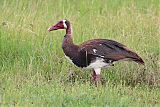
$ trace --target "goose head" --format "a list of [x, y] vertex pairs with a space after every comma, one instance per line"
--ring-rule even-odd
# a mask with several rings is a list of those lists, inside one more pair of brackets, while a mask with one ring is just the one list
[[67, 29], [69, 22], [69, 21], [65, 19], [60, 21], [59, 22], [48, 29], [49, 32], [52, 31], [60, 29]]

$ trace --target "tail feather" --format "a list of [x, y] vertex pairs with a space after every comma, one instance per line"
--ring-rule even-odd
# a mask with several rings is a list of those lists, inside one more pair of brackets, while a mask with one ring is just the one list
[[136, 63], [144, 65], [145, 64], [142, 58], [140, 56], [138, 59], [134, 59], [132, 60], [136, 62]]
[[139, 64], [145, 65], [143, 64], [145, 64], [142, 58], [139, 56], [134, 52], [129, 52], [133, 54], [130, 54], [129, 58]]
[[136, 53], [132, 51], [126, 47], [124, 48], [127, 50], [128, 54], [127, 53], [128, 58], [129, 58], [139, 64], [145, 65], [143, 64], [145, 64], [142, 58]]

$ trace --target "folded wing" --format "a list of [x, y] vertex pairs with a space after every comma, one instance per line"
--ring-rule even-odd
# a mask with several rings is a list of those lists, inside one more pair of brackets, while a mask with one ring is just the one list
[[86, 54], [86, 56], [91, 56], [96, 57], [94, 56], [105, 59], [107, 61], [113, 61], [111, 62], [122, 60], [131, 60], [141, 64], [144, 64], [144, 62], [141, 57], [137, 55], [138, 54], [132, 51], [124, 45], [115, 41], [106, 39], [93, 39], [95, 40], [91, 40], [84, 43], [80, 45], [79, 51], [81, 52], [85, 52]]

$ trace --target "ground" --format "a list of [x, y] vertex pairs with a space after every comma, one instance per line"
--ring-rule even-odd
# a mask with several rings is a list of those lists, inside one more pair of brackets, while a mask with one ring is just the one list
[[[0, 106], [33, 107], [49, 106], [52, 107], [127, 107], [160, 107], [160, 65], [159, 61], [160, 55], [160, 15], [159, 0], [90, 0], [86, 1], [86, 0], [39, 0], [1, 0], [0, 3], [0, 78]], [[91, 84], [90, 81], [91, 74], [90, 70], [82, 70], [69, 63], [65, 58], [61, 46], [65, 31], [57, 31], [50, 33], [46, 30], [58, 21], [63, 19], [67, 19], [70, 20], [73, 26], [73, 33], [74, 43], [79, 44], [87, 40], [97, 38], [102, 38], [115, 40], [126, 45], [133, 50], [134, 50], [145, 60], [145, 67], [132, 62], [124, 62], [116, 63], [115, 66], [102, 70], [102, 76], [104, 80], [104, 84], [97, 87]]]

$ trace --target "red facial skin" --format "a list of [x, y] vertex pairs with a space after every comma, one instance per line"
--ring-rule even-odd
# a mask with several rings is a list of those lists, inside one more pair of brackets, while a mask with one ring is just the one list
[[63, 21], [59, 21], [56, 25], [53, 26], [48, 29], [49, 32], [55, 30], [61, 29], [65, 29], [63, 23]]

